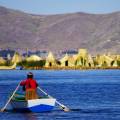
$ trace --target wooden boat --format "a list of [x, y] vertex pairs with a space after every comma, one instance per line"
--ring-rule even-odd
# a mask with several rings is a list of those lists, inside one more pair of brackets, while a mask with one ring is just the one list
[[11, 101], [11, 105], [13, 109], [14, 110], [20, 112], [43, 112], [50, 111], [54, 108], [56, 99], [52, 98], [45, 97], [43, 98], [28, 100], [26, 102], [24, 95], [19, 94], [15, 94]]
[[9, 70], [17, 68], [16, 67], [16, 63], [15, 63], [11, 66], [0, 66], [0, 70]]

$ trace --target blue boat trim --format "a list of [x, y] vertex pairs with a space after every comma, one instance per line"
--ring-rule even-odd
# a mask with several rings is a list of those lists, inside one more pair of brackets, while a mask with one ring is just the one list
[[41, 104], [33, 107], [23, 108], [18, 108], [14, 109], [15, 111], [20, 112], [46, 112], [50, 111], [55, 107], [53, 106], [47, 105]]
[[29, 110], [33, 112], [41, 112], [50, 111], [55, 107], [53, 106], [47, 105], [42, 104], [32, 107], [30, 107]]

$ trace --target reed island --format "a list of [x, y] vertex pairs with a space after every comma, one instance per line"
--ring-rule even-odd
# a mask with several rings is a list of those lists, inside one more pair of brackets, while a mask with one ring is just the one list
[[79, 49], [77, 53], [75, 54], [67, 54], [67, 53], [58, 58], [55, 57], [55, 56], [52, 52], [48, 52], [44, 58], [42, 55], [42, 57], [35, 54], [27, 55], [24, 56], [17, 52], [14, 52], [14, 55], [12, 56], [9, 54], [8, 53], [6, 58], [5, 58], [1, 56], [0, 59], [0, 69], [36, 69], [34, 70], [41, 69], [120, 69], [120, 55], [116, 54], [98, 54], [95, 56], [90, 55], [86, 49]]

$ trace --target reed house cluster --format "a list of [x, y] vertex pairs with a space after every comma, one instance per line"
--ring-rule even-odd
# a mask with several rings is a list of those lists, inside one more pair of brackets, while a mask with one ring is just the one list
[[79, 49], [77, 54], [70, 55], [66, 53], [65, 55], [60, 58], [56, 58], [53, 54], [52, 52], [49, 52], [47, 56], [43, 58], [35, 54], [28, 56], [24, 56], [24, 57], [17, 52], [16, 51], [13, 57], [7, 56], [7, 59], [0, 57], [0, 67], [1, 69], [8, 68], [15, 69], [19, 67], [23, 68], [24, 69], [99, 69], [116, 68], [120, 68], [120, 55], [112, 54], [103, 54], [94, 56], [90, 55], [86, 49]]

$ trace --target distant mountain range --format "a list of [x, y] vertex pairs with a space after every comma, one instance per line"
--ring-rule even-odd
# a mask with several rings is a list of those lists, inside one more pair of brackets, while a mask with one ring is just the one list
[[88, 49], [89, 52], [94, 54], [99, 53], [103, 53], [107, 52], [114, 53], [120, 53], [120, 12], [117, 12], [109, 14], [90, 14], [78, 12], [78, 13], [63, 14], [53, 15], [38, 15], [28, 14], [20, 11], [14, 10], [9, 9], [4, 7], [0, 7], [0, 48], [6, 49], [7, 48], [14, 49], [19, 48], [24, 50], [27, 48], [32, 51], [37, 50], [42, 50], [53, 51], [51, 52], [57, 53], [60, 51], [73, 50], [77, 50], [80, 48], [84, 48]]

